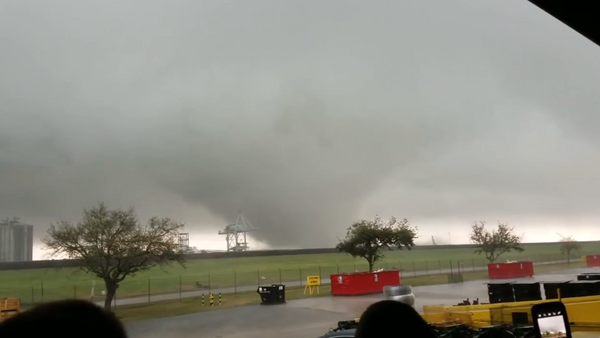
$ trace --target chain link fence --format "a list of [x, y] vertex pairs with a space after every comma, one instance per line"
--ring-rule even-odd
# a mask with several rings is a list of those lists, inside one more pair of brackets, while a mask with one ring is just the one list
[[[287, 267], [274, 269], [214, 271], [146, 278], [139, 276], [125, 280], [121, 283], [117, 292], [117, 303], [125, 304], [179, 299], [219, 293], [232, 293], [254, 291], [258, 285], [269, 285], [275, 283], [284, 283], [290, 287], [304, 287], [307, 276], [320, 276], [323, 284], [329, 284], [329, 277], [333, 274], [367, 271], [369, 266], [365, 263]], [[4, 297], [19, 297], [23, 304], [35, 304], [64, 299], [85, 299], [100, 302], [104, 302], [104, 285], [102, 281], [90, 279], [86, 281], [71, 283], [67, 280], [41, 280], [34, 285], [18, 287], [11, 290], [1, 290]], [[456, 272], [467, 273], [487, 270], [487, 261], [483, 258], [469, 258], [467, 259], [448, 259], [417, 261], [383, 261], [376, 264], [375, 269], [398, 269], [402, 271], [402, 277], [407, 279], [439, 275], [452, 274]], [[566, 264], [567, 260], [561, 254], [556, 255], [541, 255], [527, 259], [539, 264]], [[574, 258], [569, 261], [574, 265], [579, 263], [578, 259]]]

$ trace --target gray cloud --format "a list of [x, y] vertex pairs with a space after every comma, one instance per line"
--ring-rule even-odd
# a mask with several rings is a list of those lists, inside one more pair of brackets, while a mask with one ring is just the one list
[[[114, 206], [135, 205], [144, 217], [158, 213], [185, 219], [194, 231], [215, 231], [215, 219], [231, 220], [239, 210], [261, 229], [256, 238], [275, 246], [330, 246], [352, 220], [366, 215], [361, 211], [371, 197], [387, 202], [368, 210], [413, 219], [501, 219], [597, 217], [595, 202], [598, 156], [594, 148], [598, 118], [594, 113], [600, 102], [594, 90], [600, 83], [597, 47], [525, 1], [456, 1], [403, 2], [209, 1], [130, 2], [6, 1], [0, 14], [0, 187], [0, 213], [45, 224], [60, 219], [77, 219], [81, 209], [102, 200]], [[438, 228], [419, 227], [427, 233]]]

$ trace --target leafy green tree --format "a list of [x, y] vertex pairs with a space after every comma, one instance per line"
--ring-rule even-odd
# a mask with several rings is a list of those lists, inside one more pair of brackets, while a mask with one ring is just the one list
[[105, 309], [111, 310], [111, 305], [120, 283], [128, 277], [157, 266], [164, 266], [173, 263], [184, 264], [184, 255], [179, 246], [178, 237], [183, 225], [168, 218], [152, 217], [146, 225], [140, 225], [132, 207], [127, 210], [109, 210], [102, 202], [98, 206], [88, 210], [84, 210], [82, 220], [75, 225], [65, 221], [51, 225], [47, 235], [42, 241], [51, 254], [65, 256], [71, 259], [78, 259], [81, 263], [80, 267], [84, 272], [93, 274], [104, 281], [106, 290]]
[[414, 245], [414, 239], [418, 238], [418, 233], [416, 228], [411, 226], [406, 218], [400, 221], [392, 216], [389, 221], [385, 222], [377, 215], [374, 220], [361, 220], [351, 225], [347, 230], [345, 239], [340, 241], [336, 247], [338, 251], [346, 253], [354, 257], [360, 257], [366, 259], [371, 273], [376, 262], [380, 260], [384, 257], [382, 251], [407, 248], [409, 251]]
[[485, 222], [476, 222], [472, 225], [472, 229], [470, 237], [471, 242], [478, 246], [474, 253], [481, 254], [485, 254], [486, 259], [491, 263], [495, 262], [502, 254], [513, 251], [521, 252], [525, 249], [521, 245], [521, 238], [514, 234], [514, 228], [502, 223], [498, 223], [497, 229], [489, 231], [485, 227]]

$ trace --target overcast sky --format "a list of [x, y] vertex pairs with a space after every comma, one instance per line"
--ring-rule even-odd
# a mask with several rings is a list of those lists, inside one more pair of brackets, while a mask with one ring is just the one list
[[466, 242], [469, 225], [475, 220], [504, 221], [516, 227], [526, 241], [557, 240], [556, 232], [584, 239], [600, 238], [596, 225], [600, 218], [600, 113], [600, 48], [524, 0], [332, 1], [301, 0], [205, 1], [36, 1], [0, 0], [0, 216], [19, 216], [43, 234], [51, 222], [79, 219], [82, 209], [103, 200], [111, 207], [135, 206], [143, 220], [153, 215], [168, 216], [186, 223], [194, 244], [224, 248], [224, 240], [215, 233], [242, 211], [259, 230], [255, 235], [265, 247], [332, 247], [351, 221], [376, 215], [406, 217], [419, 228], [422, 242], [435, 235], [440, 241]]

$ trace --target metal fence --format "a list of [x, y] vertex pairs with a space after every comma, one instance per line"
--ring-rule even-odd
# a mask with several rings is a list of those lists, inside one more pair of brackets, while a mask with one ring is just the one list
[[[137, 276], [123, 281], [117, 292], [117, 304], [122, 305], [156, 301], [181, 299], [214, 293], [233, 293], [253, 291], [260, 285], [269, 285], [275, 283], [284, 283], [289, 287], [304, 287], [307, 276], [320, 276], [323, 284], [329, 284], [329, 276], [333, 274], [367, 271], [369, 265], [365, 264], [314, 265], [271, 269], [192, 272], [179, 275], [168, 275], [164, 277], [147, 277]], [[92, 279], [78, 282], [41, 280], [33, 285], [23, 285], [11, 290], [0, 290], [4, 297], [20, 297], [23, 304], [37, 304], [62, 299], [90, 299], [100, 302], [104, 300], [104, 285], [101, 281]], [[401, 269], [403, 279], [415, 282], [417, 278], [425, 278], [429, 276], [452, 274], [459, 271], [465, 274], [473, 274], [474, 278], [485, 278], [483, 271], [487, 271], [487, 261], [482, 258], [470, 258], [466, 259], [448, 259], [416, 261], [383, 261], [376, 264], [375, 269]], [[566, 264], [567, 260], [562, 255], [539, 255], [527, 259], [539, 264]], [[574, 265], [580, 262], [576, 257], [569, 261]]]

